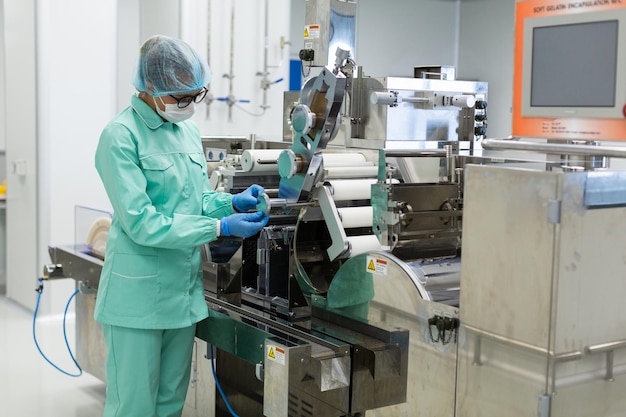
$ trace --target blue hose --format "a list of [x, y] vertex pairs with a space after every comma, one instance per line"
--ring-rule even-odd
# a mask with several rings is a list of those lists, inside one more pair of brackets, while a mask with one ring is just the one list
[[219, 382], [216, 374], [214, 362], [213, 345], [210, 345], [210, 355], [212, 371], [216, 386], [229, 411], [233, 417], [239, 417], [232, 408], [226, 397], [226, 396]]
[[66, 323], [67, 312], [72, 299], [76, 296], [79, 291], [78, 289], [71, 295], [66, 305], [63, 318], [63, 331], [65, 343], [71, 358], [80, 372], [76, 374], [72, 374], [61, 369], [47, 358], [45, 354], [42, 351], [38, 343], [36, 335], [36, 320], [42, 294], [43, 290], [43, 279], [39, 277], [39, 286], [36, 290], [38, 294], [36, 305], [33, 317], [33, 323], [32, 328], [33, 338], [38, 351], [47, 362], [59, 371], [64, 374], [71, 377], [77, 377], [81, 376], [83, 372], [82, 369], [77, 362], [72, 352], [67, 338]]

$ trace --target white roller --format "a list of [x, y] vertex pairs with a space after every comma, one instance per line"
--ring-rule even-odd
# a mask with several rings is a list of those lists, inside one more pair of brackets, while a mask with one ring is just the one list
[[362, 206], [358, 207], [352, 207], [338, 208], [337, 210], [341, 219], [341, 222], [344, 228], [368, 227], [372, 227], [373, 223], [373, 208], [370, 206]]
[[221, 183], [222, 179], [222, 174], [216, 168], [211, 174], [209, 180], [210, 187], [214, 190], [217, 190]]
[[277, 161], [282, 149], [257, 149], [253, 150], [244, 150], [241, 157], [241, 163], [242, 169], [246, 172], [256, 172], [260, 173], [277, 172], [278, 168], [278, 164]]
[[476, 100], [475, 96], [471, 95], [457, 95], [452, 97], [451, 102], [454, 106], [462, 108], [472, 108], [475, 106]]
[[376, 179], [366, 179], [352, 180], [346, 179], [348, 180], [336, 180], [328, 181], [324, 184], [330, 185], [331, 189], [331, 194], [334, 201], [361, 200], [366, 199], [370, 199], [371, 193], [371, 185], [376, 183]]
[[380, 243], [375, 235], [362, 235], [358, 236], [353, 236], [346, 238], [350, 244], [350, 257], [352, 257], [365, 252], [380, 250], [381, 248]]
[[[242, 152], [241, 159], [241, 166], [243, 171], [248, 172], [262, 173], [273, 172], [277, 172], [279, 154], [284, 150], [280, 149], [255, 149], [253, 150], [246, 150]], [[373, 166], [372, 162], [366, 160], [365, 156], [360, 153], [332, 153], [332, 154], [322, 154], [325, 168], [344, 167], [354, 167]]]
[[395, 105], [398, 101], [398, 97], [396, 94], [386, 91], [381, 92], [372, 92], [370, 95], [370, 101], [372, 104], [385, 105]]
[[356, 178], [373, 177], [377, 177], [378, 171], [378, 166], [354, 166], [352, 167], [335, 167], [325, 168], [326, 174], [326, 178]]
[[333, 167], [343, 167], [356, 166], [371, 165], [371, 162], [368, 162], [363, 154], [359, 153], [323, 153], [324, 168]]

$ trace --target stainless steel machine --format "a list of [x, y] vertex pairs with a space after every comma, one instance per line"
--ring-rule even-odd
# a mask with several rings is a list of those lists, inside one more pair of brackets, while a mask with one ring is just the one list
[[[620, 393], [624, 387], [626, 316], [617, 299], [623, 293], [622, 230], [615, 222], [625, 214], [624, 174], [595, 168], [580, 169], [580, 159], [596, 160], [603, 150], [595, 146], [556, 146], [551, 152], [584, 155], [572, 166], [572, 158], [535, 162], [475, 155], [472, 145], [485, 132], [473, 124], [470, 137], [458, 126], [485, 122], [479, 109], [466, 107], [487, 99], [487, 86], [437, 79], [437, 91], [423, 89], [425, 84], [401, 80], [396, 83], [421, 89], [393, 94], [372, 80], [350, 81], [340, 67], [325, 70], [304, 88], [299, 103], [291, 109], [292, 146], [274, 153], [245, 151], [240, 168], [229, 169], [233, 178], [258, 168], [278, 171], [279, 186], [268, 188], [277, 218], [297, 215], [286, 225], [272, 225], [258, 238], [253, 277], [246, 285], [226, 280], [240, 309], [212, 300], [225, 292], [219, 285], [208, 291], [208, 303], [235, 322], [253, 323], [255, 329], [286, 322], [286, 335], [329, 335], [345, 343], [344, 391], [352, 400], [342, 410], [316, 389], [290, 381], [282, 392], [266, 390], [274, 375], [306, 374], [321, 382], [325, 377], [308, 369], [310, 358], [278, 365], [268, 355], [274, 345], [266, 341], [264, 369], [269, 366], [272, 375], [264, 375], [262, 401], [252, 407], [251, 400], [252, 362], [239, 352], [242, 329], [224, 339], [225, 329], [216, 329], [205, 338], [228, 352], [221, 368], [229, 369], [243, 361], [250, 369], [248, 378], [229, 382], [233, 397], [246, 397], [247, 414], [281, 415], [458, 416], [619, 416], [626, 410], [626, 404]], [[430, 120], [446, 120], [448, 126], [433, 131], [459, 133], [459, 138], [401, 137], [389, 123], [414, 124], [425, 112]], [[353, 97], [370, 97], [369, 101], [345, 111], [341, 88]], [[398, 100], [398, 96], [439, 98], [449, 106], [422, 108], [427, 100]], [[232, 276], [244, 271], [251, 261], [239, 256], [228, 262]], [[351, 338], [353, 330], [374, 343], [364, 363], [362, 346]], [[404, 392], [383, 403], [375, 394], [388, 392], [390, 384]], [[341, 138], [342, 129], [353, 132], [341, 147], [332, 147], [332, 136]], [[369, 126], [369, 138], [352, 128], [354, 118]], [[369, 371], [367, 383], [361, 382], [363, 363]], [[589, 312], [588, 301], [605, 307]], [[608, 308], [613, 324], [601, 321]], [[289, 403], [287, 414], [273, 405]], [[387, 114], [369, 117], [382, 106]], [[259, 325], [257, 315], [271, 319]], [[439, 117], [438, 110], [456, 115]], [[464, 105], [453, 106], [454, 97]], [[391, 339], [389, 329], [399, 331]]]

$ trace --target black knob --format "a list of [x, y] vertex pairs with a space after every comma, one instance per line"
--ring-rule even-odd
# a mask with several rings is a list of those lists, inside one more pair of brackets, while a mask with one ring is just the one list
[[299, 51], [299, 56], [300, 60], [305, 61], [313, 61], [314, 59], [314, 50], [312, 49], [303, 49]]
[[475, 127], [475, 135], [478, 136], [485, 136], [487, 132], [487, 128], [483, 126], [477, 126], [479, 127]]
[[476, 114], [475, 116], [475, 120], [481, 122], [486, 120], [487, 118], [488, 117], [484, 114]]
[[487, 107], [487, 102], [483, 100], [478, 100], [477, 102], [476, 100], [475, 107], [477, 109], [486, 109]]

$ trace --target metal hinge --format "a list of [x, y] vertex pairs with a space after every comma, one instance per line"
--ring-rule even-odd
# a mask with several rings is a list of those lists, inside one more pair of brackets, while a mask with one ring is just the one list
[[561, 216], [561, 200], [548, 200], [547, 209], [547, 222], [550, 224], [559, 224]]
[[551, 396], [547, 394], [544, 394], [540, 395], [538, 400], [537, 415], [539, 417], [550, 417]]

